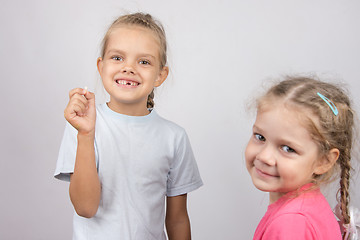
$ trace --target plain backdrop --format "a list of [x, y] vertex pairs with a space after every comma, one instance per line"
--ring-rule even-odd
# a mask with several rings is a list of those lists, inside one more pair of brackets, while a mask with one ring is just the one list
[[[55, 180], [53, 176], [59, 147], [65, 124], [63, 112], [68, 100], [68, 92], [71, 88], [88, 86], [90, 90], [100, 92], [96, 63], [102, 38], [107, 28], [114, 19], [121, 14], [142, 11], [150, 13], [162, 22], [166, 30], [169, 47], [169, 66], [172, 72], [166, 82], [157, 90], [155, 100], [157, 111], [164, 117], [177, 123], [185, 128], [189, 136], [205, 185], [187, 196], [194, 240], [222, 240], [251, 239], [257, 224], [266, 210], [269, 195], [254, 188], [244, 165], [244, 149], [249, 138], [254, 117], [253, 111], [246, 111], [246, 104], [263, 92], [263, 86], [285, 74], [316, 73], [325, 80], [343, 82], [349, 89], [355, 108], [359, 113], [360, 67], [360, 2], [356, 0], [235, 0], [231, 1], [207, 0], [192, 0], [172, 1], [150, 0], [127, 1], [123, 0], [31, 0], [0, 0], [0, 73], [1, 77], [0, 98], [2, 104], [0, 130], [1, 134], [0, 189], [0, 239], [8, 240], [15, 239], [46, 240], [71, 239], [73, 210], [68, 194], [68, 183]], [[360, 178], [354, 174], [352, 204], [360, 209]], [[333, 184], [326, 195], [333, 207], [337, 183]]]

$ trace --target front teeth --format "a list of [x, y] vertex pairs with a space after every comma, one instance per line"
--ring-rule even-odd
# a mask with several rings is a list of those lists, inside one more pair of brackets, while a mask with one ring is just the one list
[[137, 86], [138, 84], [134, 82], [129, 82], [125, 80], [118, 80], [117, 83], [123, 85]]

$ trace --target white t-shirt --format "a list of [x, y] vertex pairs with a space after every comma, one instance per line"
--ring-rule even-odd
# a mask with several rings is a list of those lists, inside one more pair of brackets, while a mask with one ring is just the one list
[[[95, 156], [101, 187], [101, 198], [98, 210], [95, 216], [91, 218], [83, 218], [74, 213], [74, 240], [84, 239], [109, 240], [115, 239], [134, 240], [161, 240], [166, 239], [164, 230], [165, 208], [165, 196], [175, 196], [187, 193], [198, 188], [203, 185], [188, 138], [183, 128], [161, 117], [153, 110], [147, 116], [130, 116], [117, 113], [108, 108], [107, 103], [96, 106], [97, 112], [95, 135]], [[61, 146], [54, 176], [59, 179], [69, 181], [70, 175], [74, 169], [77, 145], [77, 130], [67, 123]]]

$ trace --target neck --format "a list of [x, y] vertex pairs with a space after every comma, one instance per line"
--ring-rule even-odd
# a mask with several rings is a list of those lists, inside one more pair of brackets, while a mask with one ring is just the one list
[[125, 115], [132, 116], [144, 116], [149, 114], [150, 112], [144, 104], [121, 104], [115, 103], [117, 104], [113, 103], [115, 102], [110, 100], [107, 104], [109, 108], [115, 112]]
[[[293, 193], [300, 194], [304, 192], [304, 191], [316, 189], [319, 187], [314, 184], [315, 183], [307, 183], [297, 189], [290, 191], [291, 192], [295, 192]], [[290, 193], [288, 192], [269, 192], [269, 202], [270, 204], [274, 203], [280, 198], [286, 194]]]
[[280, 198], [287, 193], [275, 192], [270, 192], [269, 195], [269, 204], [273, 204], [274, 203]]

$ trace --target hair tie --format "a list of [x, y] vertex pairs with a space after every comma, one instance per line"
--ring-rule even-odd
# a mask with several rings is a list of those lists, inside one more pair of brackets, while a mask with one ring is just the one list
[[345, 224], [343, 223], [343, 219], [340, 208], [340, 203], [338, 203], [335, 207], [333, 211], [336, 216], [339, 220], [339, 224], [341, 229], [342, 234], [345, 233], [344, 240], [358, 240], [358, 237], [360, 237], [360, 210], [354, 207], [349, 207], [350, 224]]
[[141, 21], [146, 25], [149, 26], [150, 24], [148, 20], [141, 18], [137, 18]]
[[336, 117], [338, 115], [338, 111], [334, 103], [326, 97], [320, 93], [318, 92], [317, 91], [317, 95], [321, 97], [327, 104], [330, 108]]

